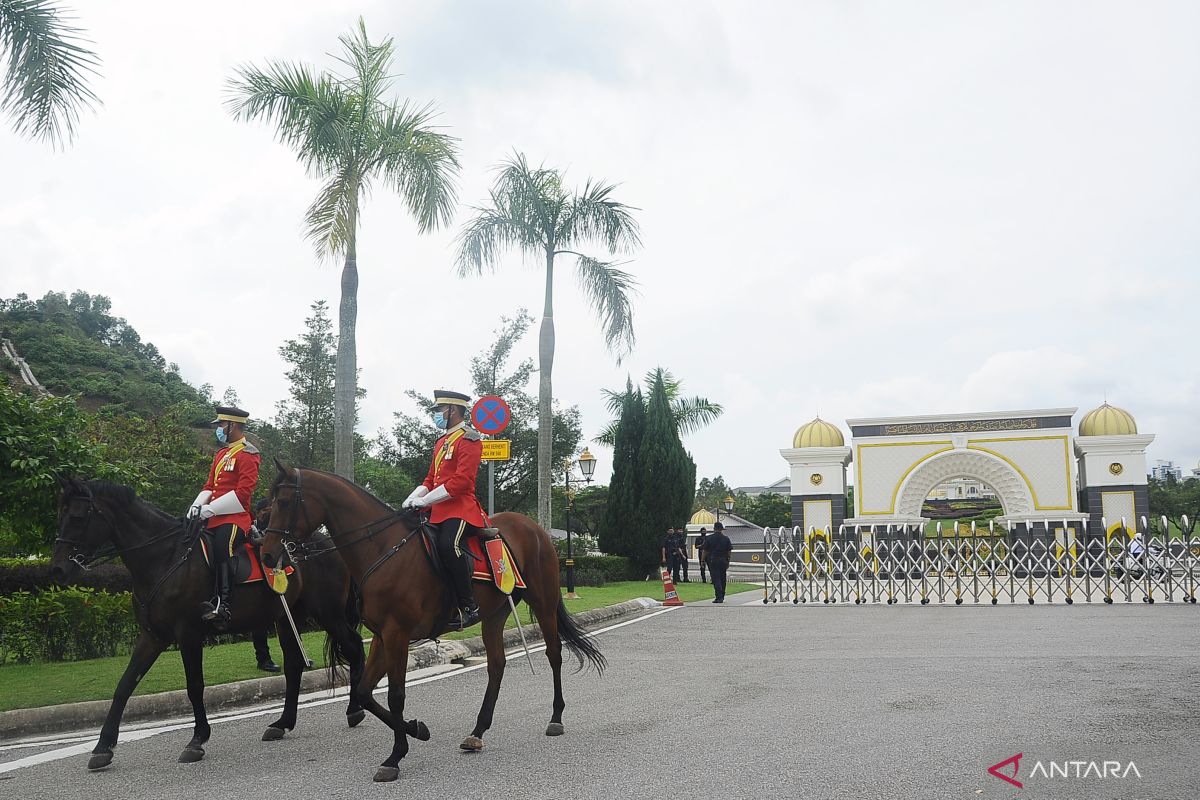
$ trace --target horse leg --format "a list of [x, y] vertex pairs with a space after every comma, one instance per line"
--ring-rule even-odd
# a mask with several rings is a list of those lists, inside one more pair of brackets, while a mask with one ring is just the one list
[[352, 678], [352, 691], [360, 705], [379, 719], [390, 728], [394, 728], [392, 714], [375, 699], [373, 692], [387, 670], [386, 658], [381, 636], [375, 633], [360, 678], [356, 683]]
[[387, 782], [396, 780], [399, 774], [398, 763], [407, 754], [409, 747], [406, 737], [411, 736], [426, 742], [431, 736], [425, 724], [417, 720], [404, 721], [403, 714], [406, 691], [405, 684], [409, 644], [409, 631], [400, 629], [397, 625], [390, 625], [384, 639], [384, 646], [389, 684], [388, 689], [388, 703], [393, 721], [394, 742], [392, 752], [376, 771], [373, 779], [377, 782]]
[[208, 722], [203, 699], [204, 689], [203, 662], [203, 639], [196, 636], [188, 636], [185, 642], [181, 636], [179, 648], [185, 672], [187, 694], [192, 706], [195, 720], [193, 736], [178, 758], [179, 763], [189, 763], [201, 760], [205, 754], [203, 746], [210, 737], [211, 728]]
[[504, 625], [508, 615], [500, 615], [498, 609], [484, 619], [482, 627], [482, 636], [487, 654], [488, 684], [474, 730], [460, 745], [460, 749], [473, 752], [481, 750], [483, 746], [482, 736], [492, 725], [494, 709], [497, 701], [506, 665], [506, 658], [503, 643]]
[[546, 608], [550, 601], [540, 602], [535, 610], [545, 644], [545, 653], [551, 668], [553, 678], [554, 696], [552, 707], [552, 716], [545, 732], [546, 736], [558, 736], [564, 733], [562, 715], [566, 705], [563, 695], [561, 674], [562, 662], [562, 644], [558, 629], [557, 606], [559, 599], [559, 591], [556, 580], [552, 597], [554, 606]]
[[365, 716], [365, 709], [361, 702], [356, 688], [363, 678], [365, 657], [361, 636], [357, 630], [346, 625], [340, 628], [336, 627], [337, 635], [335, 639], [335, 646], [339, 646], [349, 662], [349, 700], [346, 714], [348, 726], [352, 728], [361, 723]]
[[276, 627], [278, 639], [283, 653], [284, 665], [284, 672], [286, 680], [284, 706], [281, 716], [267, 727], [262, 736], [262, 741], [275, 741], [281, 739], [286, 732], [294, 729], [297, 719], [298, 698], [303, 670], [305, 666], [302, 650], [297, 642], [290, 626], [283, 620], [279, 620]]
[[117, 686], [98, 741], [88, 762], [88, 769], [95, 770], [107, 767], [113, 759], [113, 748], [117, 742], [121, 718], [129, 698], [140, 681], [167, 646], [147, 631], [142, 631], [136, 641], [128, 664]]

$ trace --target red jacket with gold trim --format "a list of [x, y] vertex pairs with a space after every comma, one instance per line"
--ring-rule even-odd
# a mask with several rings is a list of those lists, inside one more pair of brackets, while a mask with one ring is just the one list
[[489, 526], [475, 493], [477, 475], [481, 460], [482, 444], [480, 434], [465, 426], [441, 436], [435, 444], [431, 466], [423, 484], [428, 491], [442, 484], [451, 497], [429, 507], [431, 523], [439, 523], [448, 519], [463, 519], [469, 524], [482, 528]]
[[203, 488], [214, 493], [208, 503], [229, 492], [235, 492], [238, 500], [245, 511], [239, 514], [215, 515], [206, 522], [209, 529], [228, 523], [236, 524], [242, 531], [248, 531], [251, 525], [251, 498], [258, 479], [261, 455], [257, 449], [244, 438], [219, 450], [215, 456], [207, 481]]

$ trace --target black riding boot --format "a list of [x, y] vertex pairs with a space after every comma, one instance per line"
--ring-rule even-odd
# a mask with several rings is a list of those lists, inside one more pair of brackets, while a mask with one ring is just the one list
[[231, 619], [230, 597], [232, 585], [232, 564], [229, 559], [216, 566], [216, 599], [215, 606], [212, 600], [203, 603], [201, 607], [202, 613], [202, 619], [213, 622], [218, 626], [223, 625]]
[[457, 560], [455, 571], [455, 589], [461, 614], [460, 628], [470, 627], [480, 621], [480, 612], [477, 604], [473, 597], [472, 584], [473, 562], [472, 556], [464, 552]]

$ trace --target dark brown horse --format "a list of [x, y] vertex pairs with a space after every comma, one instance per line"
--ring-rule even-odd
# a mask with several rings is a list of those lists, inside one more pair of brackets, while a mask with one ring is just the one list
[[[443, 580], [437, 575], [419, 537], [420, 519], [415, 512], [397, 511], [349, 481], [324, 471], [290, 468], [276, 460], [279, 472], [271, 491], [270, 523], [262, 548], [264, 564], [275, 564], [287, 547], [306, 542], [318, 526], [324, 525], [361, 592], [363, 622], [374, 634], [362, 680], [356, 687], [361, 704], [394, 728], [393, 750], [374, 774], [375, 781], [391, 781], [399, 777], [398, 763], [408, 752], [407, 736], [428, 740], [428, 727], [416, 720], [404, 720], [405, 680], [410, 640], [434, 636], [446, 629], [453, 605]], [[601, 673], [607, 662], [592, 639], [580, 629], [566, 609], [559, 590], [559, 560], [549, 535], [530, 518], [513, 512], [493, 515], [492, 524], [499, 528], [521, 571], [527, 588], [514, 592], [513, 599], [527, 602], [536, 616], [546, 644], [546, 655], [553, 672], [554, 699], [546, 736], [562, 735], [564, 702], [561, 683], [562, 645], [566, 645], [583, 665], [585, 659]], [[503, 632], [509, 611], [508, 598], [491, 584], [474, 584], [482, 616], [483, 639], [486, 646], [489, 680], [475, 728], [459, 747], [473, 751], [483, 748], [482, 736], [490, 727], [505, 667]], [[372, 699], [372, 690], [386, 673], [388, 680], [388, 710], [383, 710]]]
[[[125, 705], [141, 679], [168, 645], [177, 642], [185, 670], [188, 697], [195, 716], [194, 735], [179, 757], [180, 762], [195, 762], [204, 757], [203, 747], [211, 732], [203, 701], [203, 642], [214, 630], [200, 618], [200, 603], [212, 595], [213, 577], [199, 547], [200, 525], [171, 516], [137, 497], [132, 489], [106, 482], [62, 479], [57, 539], [52, 560], [52, 576], [65, 582], [99, 557], [119, 556], [133, 577], [133, 608], [141, 630], [128, 665], [119, 682], [99, 738], [87, 767], [100, 770], [111, 763]], [[361, 677], [364, 662], [363, 643], [358, 631], [357, 602], [347, 572], [335, 556], [324, 557], [328, 564], [313, 570], [308, 562], [291, 576], [285, 597], [298, 623], [310, 616], [327, 631], [326, 650], [331, 672], [337, 664], [349, 664], [351, 686]], [[286, 620], [278, 596], [262, 582], [234, 586], [232, 598], [233, 617], [224, 630], [231, 633], [251, 632], [276, 622], [285, 664], [286, 690], [283, 714], [264, 731], [263, 741], [277, 740], [296, 725], [298, 695], [304, 664], [302, 653]], [[352, 728], [363, 719], [364, 713], [352, 690], [346, 719]]]

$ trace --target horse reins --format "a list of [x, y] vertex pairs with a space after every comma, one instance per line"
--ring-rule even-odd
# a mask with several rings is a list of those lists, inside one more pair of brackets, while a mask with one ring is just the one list
[[[344, 550], [362, 542], [366, 541], [387, 530], [398, 521], [402, 520], [402, 514], [389, 506], [389, 512], [380, 518], [344, 531], [329, 530], [330, 547], [323, 548], [315, 554], [320, 555], [335, 550]], [[275, 487], [292, 489], [295, 495], [290, 521], [287, 528], [266, 528], [263, 533], [275, 533], [279, 536], [290, 558], [296, 550], [307, 551], [309, 543], [297, 542], [292, 533], [300, 513], [304, 513], [304, 522], [309, 522], [302, 487], [301, 469], [297, 469], [295, 483], [280, 483]], [[372, 574], [411, 540], [421, 530], [419, 524], [397, 543], [387, 550], [365, 570], [363, 576], [358, 582], [360, 590]], [[365, 534], [347, 542], [338, 543], [335, 538], [366, 530]], [[304, 558], [316, 557], [305, 553]], [[375, 527], [385, 522], [382, 527]]]

